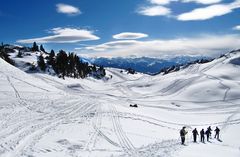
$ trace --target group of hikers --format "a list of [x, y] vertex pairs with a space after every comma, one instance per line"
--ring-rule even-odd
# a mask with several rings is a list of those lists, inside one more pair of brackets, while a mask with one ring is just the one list
[[[203, 128], [200, 132], [200, 141], [204, 143], [205, 143], [205, 135], [206, 133], [207, 141], [210, 142], [209, 140], [211, 136], [212, 133], [211, 132], [212, 130], [210, 125], [205, 132]], [[186, 129], [185, 125], [180, 131], [181, 143], [183, 145], [185, 145], [185, 137], [188, 132], [184, 129]], [[197, 143], [195, 142], [197, 142], [197, 137], [199, 134], [196, 128], [192, 131], [193, 137], [193, 142]], [[214, 129], [215, 133], [215, 136], [214, 137], [218, 139], [216, 140], [220, 140], [219, 137], [220, 130], [217, 126], [215, 130]]]

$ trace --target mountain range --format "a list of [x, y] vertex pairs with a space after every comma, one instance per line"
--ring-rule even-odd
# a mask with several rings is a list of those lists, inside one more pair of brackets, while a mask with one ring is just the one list
[[125, 58], [121, 57], [111, 58], [103, 58], [105, 57], [93, 58], [87, 60], [92, 63], [97, 65], [101, 65], [105, 67], [110, 67], [122, 69], [126, 69], [130, 68], [136, 70], [136, 71], [148, 74], [154, 74], [159, 73], [162, 69], [171, 67], [172, 66], [184, 65], [195, 61], [201, 59], [211, 60], [211, 58], [210, 57], [198, 56], [175, 56], [171, 57], [164, 57], [163, 59], [159, 58], [141, 57], [133, 57]]

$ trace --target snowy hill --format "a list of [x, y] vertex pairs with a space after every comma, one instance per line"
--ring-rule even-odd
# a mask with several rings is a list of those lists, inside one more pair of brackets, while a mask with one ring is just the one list
[[[1, 103], [0, 110], [0, 156], [21, 157], [31, 156], [38, 157], [49, 157], [56, 156], [60, 157], [85, 156], [99, 157], [112, 156], [124, 156], [147, 157], [152, 156], [171, 157], [200, 157], [204, 156], [235, 157], [240, 157], [240, 93], [240, 63], [240, 51], [235, 51], [206, 64], [194, 64], [185, 69], [165, 75], [148, 76], [140, 73], [133, 75], [127, 74], [118, 69], [107, 68], [107, 76], [113, 75], [107, 80], [97, 80], [92, 78], [80, 79], [66, 78], [65, 80], [42, 73], [28, 74], [12, 66], [0, 59], [0, 98]], [[204, 144], [199, 142], [193, 144], [191, 132], [192, 128], [206, 129], [210, 124], [214, 130], [216, 125], [221, 129], [220, 133], [223, 143], [213, 138]], [[188, 132], [186, 142], [188, 146], [180, 146], [179, 131], [183, 126], [187, 126]], [[130, 104], [137, 104], [138, 108], [129, 107]]]

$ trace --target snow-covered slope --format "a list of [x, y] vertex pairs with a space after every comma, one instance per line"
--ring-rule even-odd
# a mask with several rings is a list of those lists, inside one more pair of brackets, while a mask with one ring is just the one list
[[[240, 52], [234, 52], [206, 64], [196, 64], [180, 71], [164, 75], [150, 76], [142, 74], [132, 75], [121, 73], [119, 69], [108, 68], [107, 75], [113, 77], [108, 80], [96, 80], [92, 78], [82, 79], [67, 78], [63, 80], [46, 74], [27, 74], [1, 60], [0, 61], [0, 91], [1, 102], [0, 111], [0, 156], [20, 156], [49, 157], [56, 156], [61, 157], [84, 156], [124, 156], [147, 157], [152, 156], [171, 157], [198, 157], [202, 156], [235, 157], [240, 157], [240, 93], [240, 64]], [[221, 130], [221, 138], [223, 142], [213, 139], [205, 144], [192, 142], [191, 130], [195, 127], [199, 130], [203, 128], [206, 129], [210, 124], [214, 130], [217, 125]], [[188, 146], [180, 146], [179, 131], [183, 126], [187, 126], [188, 132], [186, 142]], [[129, 107], [130, 104], [138, 104], [138, 108]]]
[[21, 57], [18, 56], [18, 51], [20, 50], [12, 49], [16, 52], [12, 53], [9, 53], [11, 59], [14, 60], [15, 64], [15, 66], [24, 71], [29, 71], [29, 67], [30, 69], [31, 65], [33, 65], [37, 66], [37, 59], [39, 55], [40, 57], [40, 54], [43, 54], [43, 56], [46, 56], [46, 54], [41, 52], [30, 52], [32, 51], [26, 52], [22, 52]]

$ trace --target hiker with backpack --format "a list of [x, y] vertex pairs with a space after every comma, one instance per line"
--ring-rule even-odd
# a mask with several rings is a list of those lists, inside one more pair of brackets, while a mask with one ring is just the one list
[[193, 135], [193, 137], [195, 144], [196, 142], [198, 134], [199, 136], [197, 129], [196, 128], [192, 131]]
[[203, 128], [200, 132], [200, 136], [201, 142], [205, 143], [205, 132]]
[[180, 130], [181, 144], [184, 145], [185, 143], [185, 136], [188, 132], [184, 129], [187, 128], [185, 126]]
[[207, 140], [209, 143], [209, 139], [211, 135], [211, 132], [212, 130], [210, 125], [207, 129], [208, 130], [204, 133], [207, 135]]
[[220, 130], [217, 126], [215, 130], [214, 129], [215, 133], [215, 139], [216, 137], [219, 141], [219, 134]]

